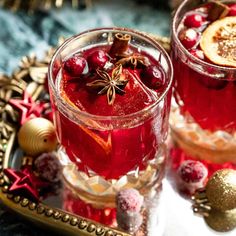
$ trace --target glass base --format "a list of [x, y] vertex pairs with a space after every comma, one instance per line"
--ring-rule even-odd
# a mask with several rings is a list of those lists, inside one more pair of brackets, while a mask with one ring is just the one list
[[136, 169], [127, 173], [127, 174], [122, 176], [118, 179], [110, 179], [108, 180], [101, 176], [100, 176], [93, 172], [86, 173], [78, 170], [77, 166], [72, 162], [70, 160], [65, 152], [63, 147], [60, 148], [58, 152], [60, 161], [63, 167], [63, 177], [64, 181], [69, 189], [76, 195], [85, 202], [91, 205], [96, 208], [115, 208], [116, 205], [115, 200], [116, 195], [120, 190], [129, 188], [133, 188], [138, 190], [141, 195], [145, 196], [149, 196], [152, 191], [158, 189], [164, 176], [165, 168], [166, 152], [166, 148], [164, 144], [163, 146], [159, 148], [155, 158], [147, 162], [146, 169], [142, 170]]
[[204, 160], [215, 163], [222, 164], [227, 162], [231, 162], [236, 164], [236, 132], [232, 133], [227, 132], [222, 130], [212, 132], [203, 129], [189, 117], [181, 115], [179, 108], [173, 104], [172, 110], [170, 116], [171, 136], [174, 144], [184, 151], [186, 154], [191, 156], [197, 159]]
[[[159, 216], [159, 206], [160, 194], [162, 187], [162, 180], [165, 174], [166, 154], [166, 148], [164, 144], [159, 150], [155, 158], [147, 163], [146, 169], [142, 170], [137, 169], [126, 174], [118, 179], [112, 179], [106, 180], [104, 177], [97, 175], [93, 172], [86, 173], [78, 170], [77, 166], [72, 162], [70, 160], [66, 154], [63, 147], [60, 148], [58, 152], [60, 161], [63, 166], [63, 178], [64, 182], [63, 199], [63, 209], [70, 212], [101, 223], [111, 227], [117, 227], [128, 232], [132, 235], [139, 236], [155, 235], [153, 230], [149, 230], [158, 226]], [[116, 196], [119, 191], [128, 188], [134, 188], [138, 190], [140, 194], [145, 198], [140, 212], [134, 217], [127, 212], [127, 221], [126, 219], [126, 215], [119, 215], [116, 208]], [[129, 220], [128, 229], [120, 227], [118, 219], [122, 219], [124, 226]]]

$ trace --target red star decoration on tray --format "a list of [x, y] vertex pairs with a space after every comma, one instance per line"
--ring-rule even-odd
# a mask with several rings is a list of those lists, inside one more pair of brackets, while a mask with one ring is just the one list
[[29, 94], [25, 91], [23, 95], [23, 99], [10, 99], [9, 103], [16, 107], [17, 108], [21, 111], [21, 116], [20, 123], [21, 125], [27, 121], [28, 120], [32, 118], [40, 117], [41, 115], [41, 114], [45, 108], [45, 103], [41, 102], [35, 102]]
[[4, 169], [4, 172], [7, 177], [12, 181], [12, 184], [9, 189], [9, 192], [19, 194], [28, 198], [34, 201], [39, 201], [39, 194], [37, 189], [46, 185], [48, 185], [46, 183], [42, 181], [38, 178], [30, 171], [29, 167], [25, 167], [22, 171], [18, 171], [10, 168]]

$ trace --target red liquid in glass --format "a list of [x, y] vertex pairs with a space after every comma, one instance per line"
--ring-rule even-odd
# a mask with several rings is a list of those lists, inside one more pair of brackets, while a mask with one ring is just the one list
[[[90, 170], [107, 179], [116, 179], [130, 171], [145, 169], [147, 161], [153, 159], [156, 155], [160, 143], [162, 143], [163, 136], [167, 130], [167, 116], [170, 105], [170, 94], [166, 100], [165, 99], [162, 108], [157, 108], [149, 118], [142, 121], [137, 125], [132, 126], [132, 120], [141, 117], [138, 115], [133, 117], [127, 121], [127, 126], [111, 129], [110, 130], [105, 127], [100, 126], [99, 121], [91, 120], [91, 128], [81, 122], [81, 124], [74, 123], [60, 112], [56, 112], [58, 133], [61, 143], [64, 147], [66, 152], [71, 160], [77, 164], [79, 170], [84, 171], [89, 174]], [[77, 109], [95, 115], [106, 116], [121, 116], [135, 113], [144, 109], [155, 103], [158, 98], [166, 88], [166, 83], [160, 90], [153, 90], [144, 85], [140, 78], [141, 69], [124, 68], [123, 72], [129, 81], [125, 88], [125, 95], [116, 94], [116, 98], [113, 105], [108, 105], [106, 94], [102, 95], [89, 91], [86, 87], [86, 83], [91, 82], [94, 78], [91, 76], [86, 76], [82, 78], [71, 78], [67, 73], [63, 73], [60, 83], [60, 88], [62, 96]], [[83, 58], [91, 54], [93, 50], [97, 50], [97, 48], [93, 48], [83, 52]], [[146, 55], [153, 64], [160, 65], [159, 61], [155, 61], [151, 56]], [[103, 50], [108, 51], [109, 48], [104, 47]]]
[[[178, 95], [176, 99], [178, 103], [182, 100], [180, 107], [182, 113], [187, 117], [189, 113], [193, 119], [203, 128], [211, 131], [222, 130], [232, 133], [236, 131], [236, 82], [235, 77], [221, 79], [214, 78], [200, 73], [190, 67], [187, 61], [183, 62], [178, 55], [173, 52], [172, 55], [172, 61], [173, 63], [176, 83], [175, 84]], [[187, 16], [193, 13], [200, 14], [205, 18], [207, 18], [208, 11], [211, 6], [212, 5], [208, 3], [188, 12], [187, 12], [179, 26], [178, 32], [180, 37], [181, 30], [189, 28], [190, 27], [184, 26], [184, 22]], [[212, 22], [206, 20], [200, 28], [192, 28], [199, 33], [200, 37], [205, 28]], [[201, 50], [199, 44], [199, 39], [193, 47], [188, 49], [190, 53], [193, 50]], [[208, 73], [213, 72], [213, 68], [209, 64]], [[202, 60], [212, 64], [206, 57]], [[193, 57], [197, 55], [193, 55]]]

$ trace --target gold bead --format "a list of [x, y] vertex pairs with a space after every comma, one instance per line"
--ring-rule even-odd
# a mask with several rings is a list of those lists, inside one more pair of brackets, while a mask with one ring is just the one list
[[64, 222], [68, 222], [70, 218], [71, 217], [67, 214], [65, 214], [62, 218], [63, 223]]
[[236, 209], [232, 209], [234, 210], [230, 210], [222, 212], [221, 211], [213, 210], [210, 212], [208, 217], [205, 217], [205, 221], [208, 225], [208, 226], [217, 231], [221, 232], [225, 232], [233, 230], [236, 226]]
[[96, 225], [91, 223], [91, 224], [88, 225], [87, 230], [90, 234], [91, 233], [96, 230]]
[[70, 224], [73, 226], [77, 225], [78, 221], [78, 219], [74, 217], [72, 217], [70, 221]]
[[224, 169], [216, 172], [209, 180], [206, 186], [206, 195], [213, 209], [214, 208], [223, 211], [230, 210], [236, 208], [236, 171], [231, 169]]
[[21, 127], [18, 134], [18, 141], [20, 146], [24, 152], [28, 155], [32, 156], [36, 156], [45, 152], [50, 152], [56, 149], [57, 143], [55, 128], [52, 123], [48, 120], [43, 118], [34, 118], [24, 123]]
[[54, 218], [57, 219], [58, 219], [63, 215], [59, 212], [57, 210], [54, 214]]
[[104, 228], [100, 227], [97, 227], [96, 231], [96, 235], [99, 236], [103, 235], [105, 231]]

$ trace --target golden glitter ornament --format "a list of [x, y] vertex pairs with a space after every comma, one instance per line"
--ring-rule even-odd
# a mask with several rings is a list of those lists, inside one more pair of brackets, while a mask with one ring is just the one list
[[50, 152], [56, 149], [57, 143], [55, 128], [52, 123], [48, 120], [44, 118], [34, 118], [24, 123], [21, 127], [18, 134], [18, 141], [19, 145], [26, 154], [32, 156], [37, 156], [42, 153], [46, 152]]
[[236, 171], [231, 169], [225, 169], [218, 171], [211, 177], [206, 186], [206, 196], [212, 207], [213, 208], [223, 211], [230, 210], [236, 208]]
[[206, 223], [213, 229], [217, 231], [224, 232], [232, 230], [236, 227], [236, 170], [228, 169], [223, 169], [217, 171], [209, 180], [205, 188], [197, 190], [197, 191], [193, 197], [194, 204], [193, 205], [193, 211], [200, 214], [204, 216]]
[[211, 211], [208, 217], [205, 217], [205, 220], [208, 225], [208, 226], [217, 231], [222, 232], [227, 232], [233, 230], [236, 226], [236, 209], [232, 209], [234, 210], [223, 211], [225, 212], [214, 210]]

